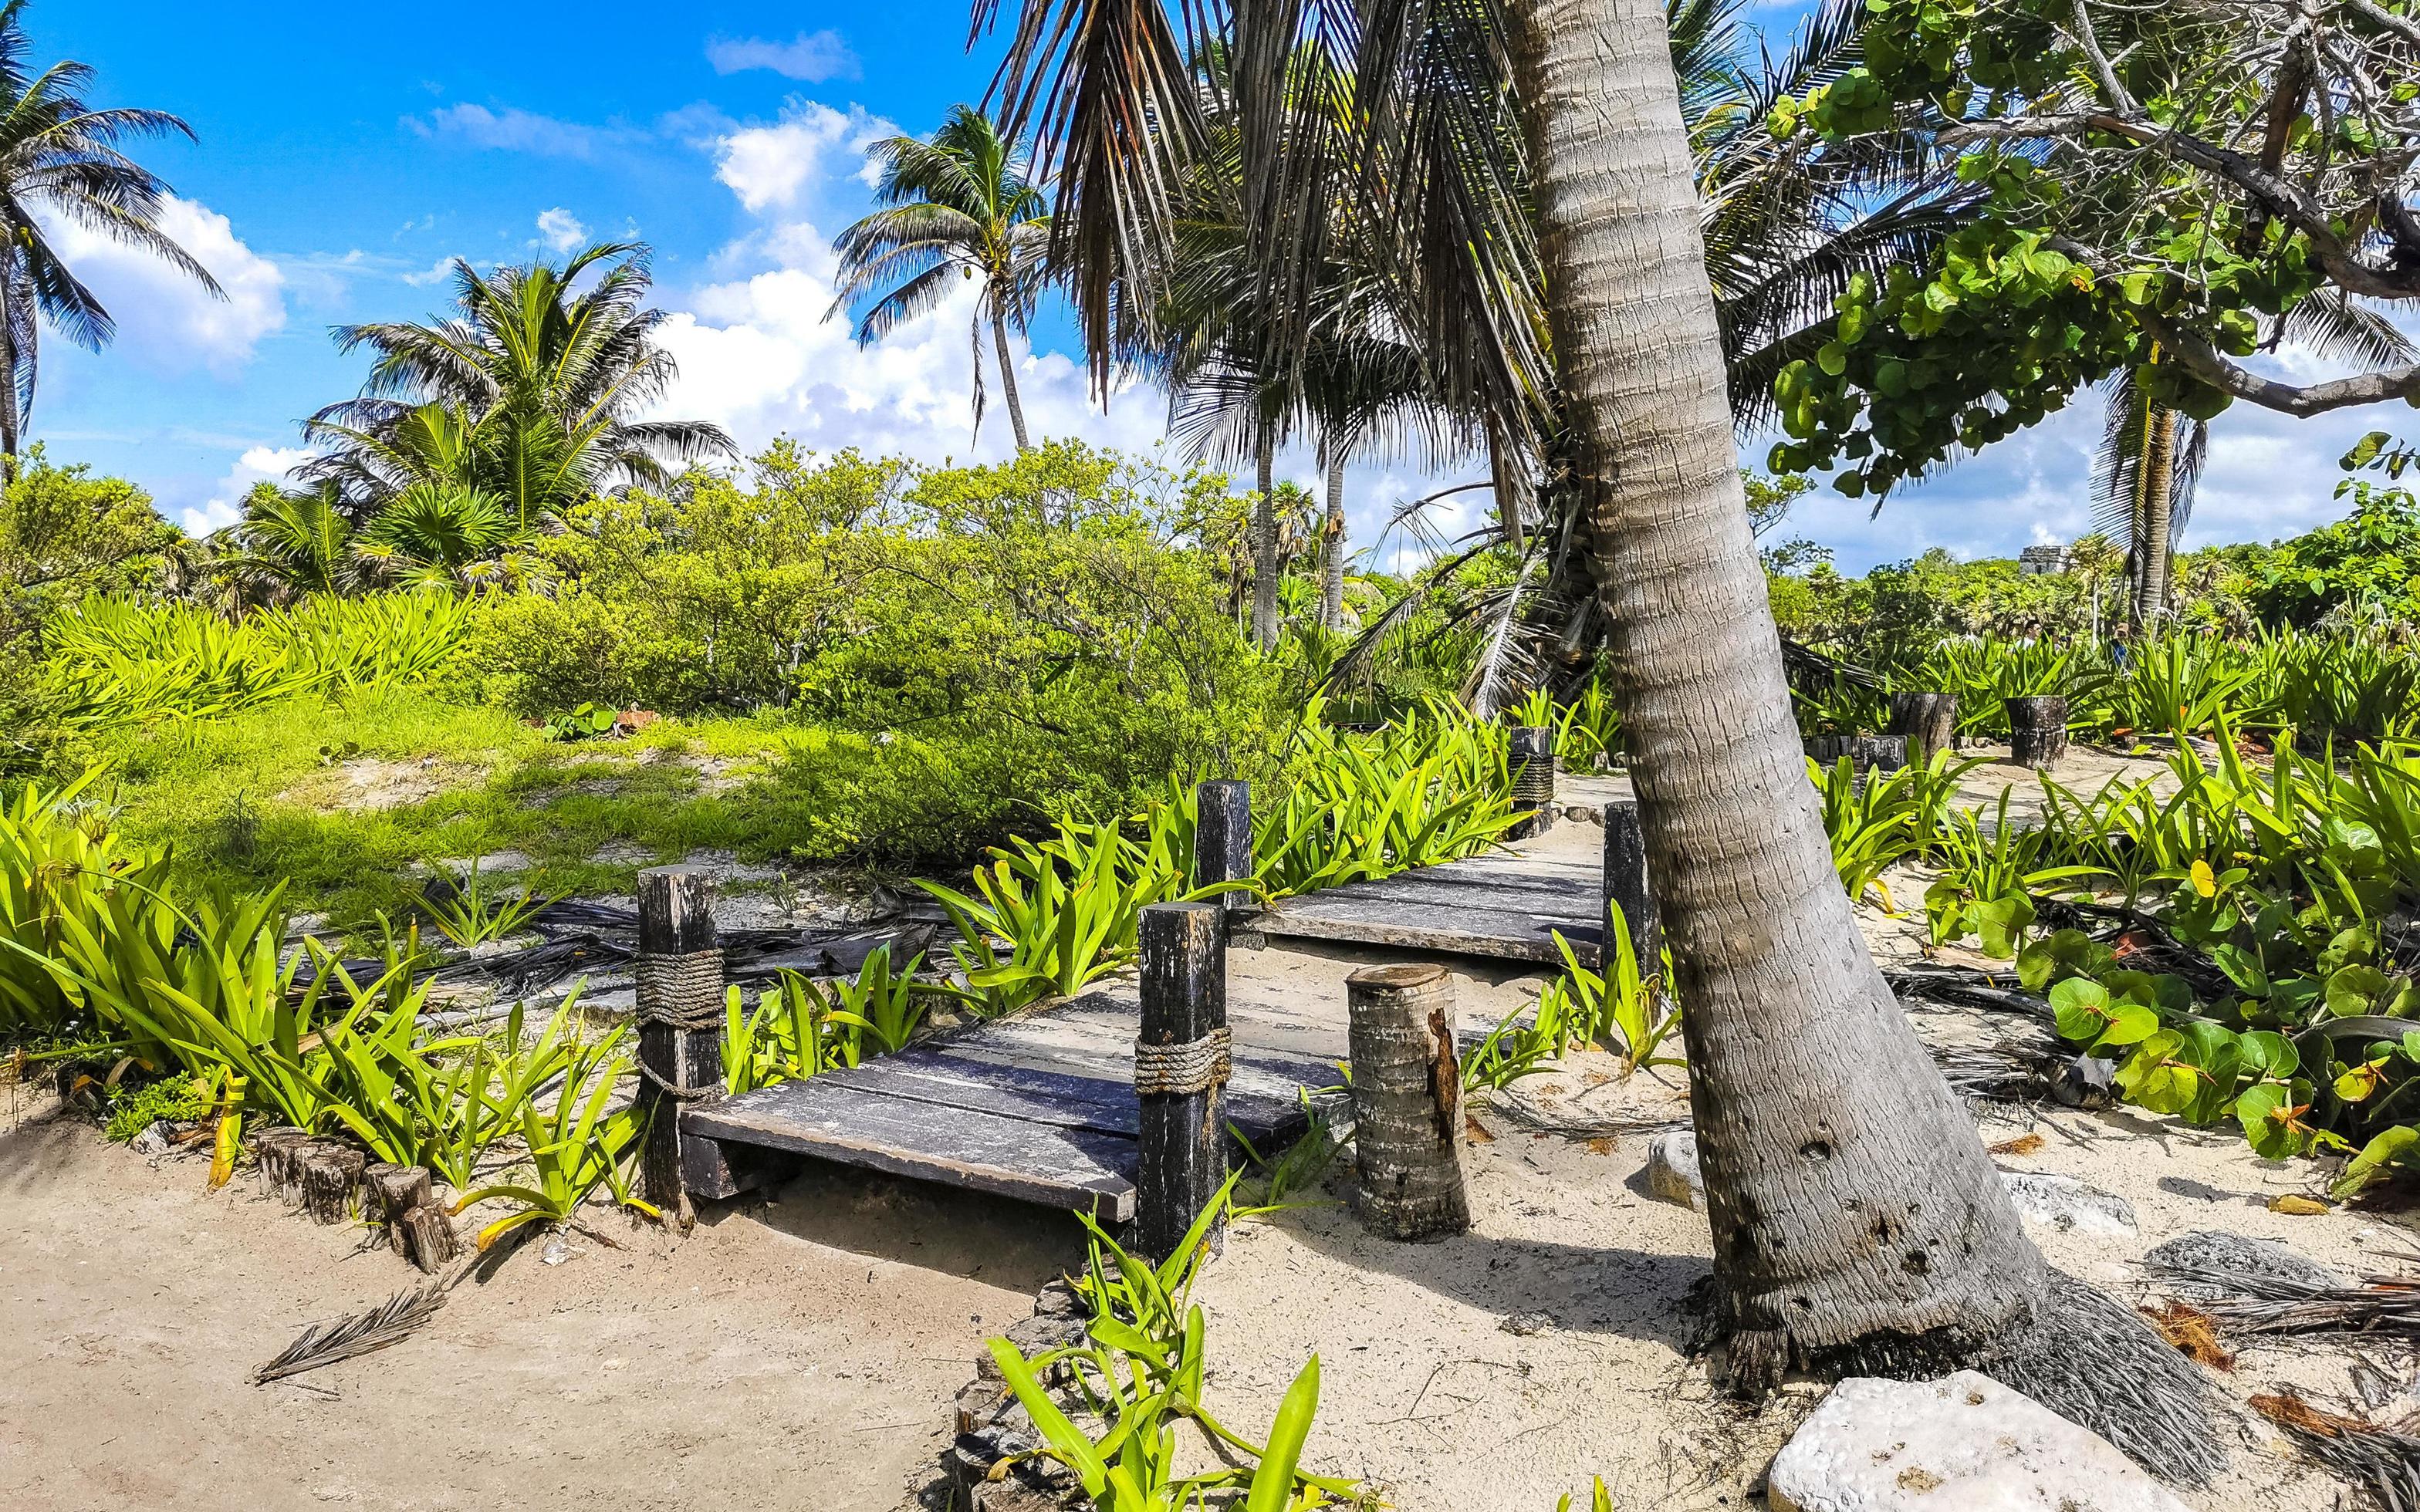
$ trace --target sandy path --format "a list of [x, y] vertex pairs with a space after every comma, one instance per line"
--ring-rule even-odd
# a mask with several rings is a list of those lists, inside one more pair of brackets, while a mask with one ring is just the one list
[[625, 1254], [593, 1248], [559, 1267], [542, 1264], [533, 1244], [486, 1281], [464, 1284], [424, 1333], [385, 1351], [302, 1376], [303, 1385], [250, 1386], [248, 1371], [284, 1348], [304, 1324], [375, 1304], [416, 1279], [391, 1253], [355, 1253], [361, 1229], [317, 1227], [256, 1194], [248, 1179], [206, 1196], [202, 1165], [173, 1157], [153, 1167], [78, 1121], [32, 1120], [0, 1135], [0, 1504], [19, 1512], [98, 1509], [471, 1508], [609, 1505], [886, 1509], [928, 1477], [982, 1338], [1030, 1312], [1032, 1289], [1080, 1256], [1073, 1225], [1051, 1214], [839, 1173], [801, 1178], [774, 1205], [727, 1211], [678, 1245], [640, 1238]]

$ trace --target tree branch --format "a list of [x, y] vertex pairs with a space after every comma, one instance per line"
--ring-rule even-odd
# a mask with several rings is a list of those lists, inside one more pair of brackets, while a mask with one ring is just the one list
[[2340, 409], [2420, 394], [2420, 363], [2308, 385], [2295, 385], [2263, 377], [2221, 354], [2198, 334], [2174, 325], [2149, 310], [2137, 311], [2137, 319], [2193, 376], [2237, 397], [2275, 411], [2304, 418]]

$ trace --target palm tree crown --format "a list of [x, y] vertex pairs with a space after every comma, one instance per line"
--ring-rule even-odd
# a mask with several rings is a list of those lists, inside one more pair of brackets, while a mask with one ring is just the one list
[[481, 274], [462, 261], [454, 265], [454, 311], [428, 323], [393, 322], [338, 327], [340, 349], [369, 348], [377, 357], [360, 397], [320, 409], [305, 425], [306, 439], [330, 450], [297, 471], [303, 480], [336, 483], [351, 514], [368, 517], [419, 486], [489, 495], [517, 531], [528, 529], [597, 491], [632, 484], [667, 482], [670, 467], [736, 452], [724, 431], [709, 423], [637, 419], [668, 392], [677, 366], [653, 336], [664, 315], [643, 304], [650, 283], [644, 248], [631, 242], [591, 245], [560, 268], [539, 261]]
[[899, 324], [938, 307], [956, 279], [981, 279], [984, 296], [974, 317], [974, 410], [978, 432], [985, 400], [980, 347], [984, 326], [990, 326], [1012, 426], [1020, 451], [1030, 445], [1006, 334], [1011, 326], [1023, 332], [1044, 282], [1044, 257], [1051, 223], [1044, 196], [1028, 179], [1025, 160], [980, 110], [955, 105], [931, 141], [898, 135], [872, 144], [868, 155], [882, 168], [876, 197], [885, 207], [853, 224], [834, 242], [841, 265], [833, 313], [871, 297], [854, 332], [861, 344], [878, 340]]
[[83, 98], [95, 74], [87, 65], [65, 60], [35, 73], [21, 19], [26, 0], [10, 0], [0, 11], [0, 456], [14, 459], [34, 400], [38, 373], [39, 316], [78, 345], [97, 351], [113, 338], [116, 324], [103, 305], [61, 260], [37, 211], [149, 252], [224, 299], [224, 291], [207, 270], [163, 230], [158, 222], [171, 191], [164, 181], [123, 154], [121, 144], [133, 137], [194, 134], [187, 123], [172, 114], [135, 108], [94, 109]]

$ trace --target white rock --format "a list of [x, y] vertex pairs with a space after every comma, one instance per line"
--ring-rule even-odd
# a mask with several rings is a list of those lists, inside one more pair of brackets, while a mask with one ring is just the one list
[[131, 1143], [131, 1149], [137, 1154], [148, 1157], [164, 1155], [173, 1149], [171, 1137], [173, 1127], [165, 1120], [156, 1120], [137, 1134]]
[[1645, 1179], [1652, 1196], [1695, 1210], [1704, 1208], [1704, 1187], [1698, 1156], [1697, 1137], [1693, 1132], [1684, 1130], [1661, 1134], [1651, 1143]]
[[2110, 1443], [1985, 1375], [1966, 1370], [1931, 1383], [1860, 1378], [1840, 1381], [1776, 1457], [1768, 1473], [1768, 1500], [1773, 1512], [2191, 1512], [2189, 1508]]
[[2090, 1186], [2073, 1178], [2047, 1173], [2002, 1171], [2003, 1180], [2022, 1219], [2062, 1232], [2133, 1234], [2136, 1228], [2136, 1216], [2130, 1203], [2117, 1196]]

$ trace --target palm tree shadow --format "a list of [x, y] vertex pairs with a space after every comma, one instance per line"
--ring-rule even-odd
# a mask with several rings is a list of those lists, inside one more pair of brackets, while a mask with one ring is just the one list
[[1513, 1332], [1531, 1331], [1543, 1322], [1560, 1332], [1628, 1338], [1666, 1346], [1682, 1357], [1693, 1353], [1704, 1311], [1699, 1300], [1712, 1267], [1704, 1256], [1505, 1237], [1478, 1230], [1432, 1242], [1398, 1242], [1369, 1234], [1347, 1204], [1337, 1202], [1276, 1215], [1295, 1242], [1357, 1271], [1397, 1278], [1481, 1312], [1496, 1314]]

